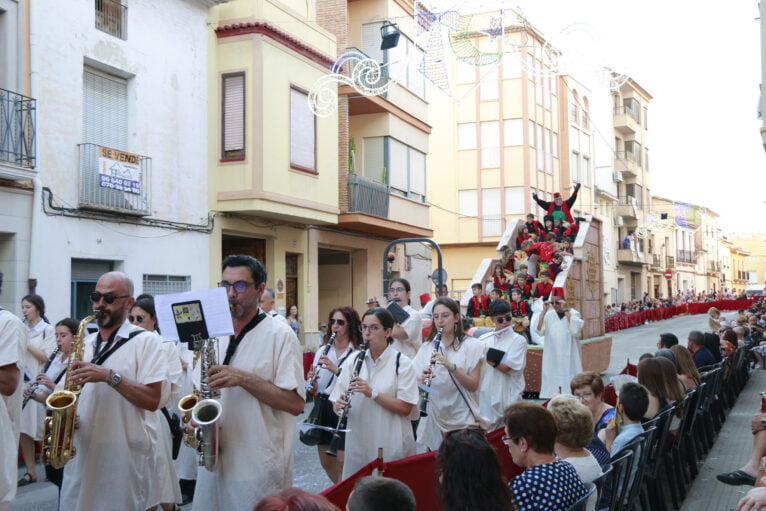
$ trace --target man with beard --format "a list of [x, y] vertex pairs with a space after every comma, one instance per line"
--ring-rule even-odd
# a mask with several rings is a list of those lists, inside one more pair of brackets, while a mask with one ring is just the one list
[[220, 419], [218, 466], [214, 472], [199, 468], [192, 510], [214, 511], [218, 510], [253, 509], [259, 500], [267, 495], [276, 494], [292, 486], [292, 464], [297, 415], [303, 411], [305, 395], [301, 349], [297, 338], [291, 328], [260, 310], [258, 304], [265, 287], [266, 271], [258, 259], [245, 255], [230, 255], [223, 260], [220, 287], [226, 288], [235, 334], [219, 341], [219, 353], [225, 354], [224, 362], [210, 367], [207, 382], [212, 389], [221, 391], [220, 401], [223, 409]]
[[84, 338], [83, 360], [74, 362], [69, 378], [83, 387], [77, 402], [79, 426], [74, 435], [75, 456], [67, 463], [62, 487], [60, 508], [70, 510], [113, 509], [144, 511], [149, 507], [147, 487], [153, 475], [153, 444], [147, 431], [146, 422], [149, 415], [158, 408], [167, 372], [166, 358], [160, 348], [161, 341], [157, 335], [130, 324], [127, 320], [128, 312], [134, 304], [132, 281], [125, 273], [110, 272], [101, 276], [90, 296], [94, 311], [98, 312], [98, 331]]

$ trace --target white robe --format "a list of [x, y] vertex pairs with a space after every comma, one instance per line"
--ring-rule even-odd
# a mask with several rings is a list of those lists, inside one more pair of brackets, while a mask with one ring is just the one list
[[[170, 412], [181, 415], [178, 405], [180, 399], [192, 393], [194, 389], [192, 381], [194, 351], [188, 349], [187, 343], [178, 343], [179, 358], [183, 363], [187, 364], [187, 369], [182, 371], [181, 385], [177, 396], [172, 400], [173, 406]], [[179, 479], [190, 480], [196, 480], [198, 463], [197, 461], [198, 457], [195, 449], [191, 448], [182, 441], [179, 451], [178, 456], [174, 462], [174, 468]]]
[[[147, 420], [153, 412], [134, 406], [106, 382], [84, 384], [78, 399], [79, 428], [74, 435], [76, 455], [65, 465], [60, 510], [94, 510], [145, 511], [149, 506], [149, 480], [155, 477], [153, 450], [156, 448], [147, 429]], [[143, 385], [164, 381], [167, 375], [166, 358], [160, 349], [161, 338], [150, 332], [144, 332], [127, 341], [101, 365], [118, 373], [124, 378]], [[85, 338], [83, 360], [90, 362], [93, 358], [97, 332]], [[125, 338], [137, 328], [126, 321], [118, 330], [115, 342], [120, 338]]]
[[538, 322], [532, 325], [539, 335], [545, 336], [544, 351], [543, 349], [541, 388], [539, 396], [541, 399], [551, 397], [558, 393], [560, 387], [562, 392], [566, 392], [573, 377], [582, 371], [582, 365], [579, 335], [584, 323], [576, 309], [570, 309], [571, 319], [564, 318], [560, 319], [556, 311], [551, 309], [544, 315], [542, 328], [537, 330]]
[[[46, 406], [31, 399], [22, 411], [21, 418], [21, 433], [28, 435], [36, 441], [42, 440], [45, 411]], [[50, 357], [56, 347], [55, 328], [41, 320], [31, 329], [27, 329], [29, 333], [28, 345], [36, 348], [44, 352], [46, 357]], [[41, 373], [45, 363], [40, 363], [27, 349], [23, 358], [25, 371], [31, 382]]]
[[23, 355], [27, 350], [28, 337], [25, 326], [20, 319], [8, 311], [0, 309], [0, 367], [15, 364], [19, 370], [19, 379], [15, 392], [9, 396], [2, 395], [0, 399], [0, 511], [8, 511], [15, 497], [17, 486], [17, 458], [22, 397], [24, 389], [22, 361]]
[[[466, 399], [461, 397], [446, 367], [435, 363], [430, 387], [435, 391], [430, 393], [427, 408], [427, 416], [420, 419], [417, 431], [417, 441], [432, 450], [438, 450], [445, 432], [477, 425], [488, 426], [487, 420], [480, 417], [479, 398], [479, 390], [470, 392], [464, 388], [454, 376], [456, 382]], [[446, 357], [448, 361], [464, 372], [469, 373], [484, 359], [485, 348], [483, 343], [471, 337], [466, 337], [455, 351], [452, 346], [447, 348], [440, 346], [439, 352]], [[429, 365], [433, 352], [433, 341], [423, 343], [412, 363], [418, 378]], [[466, 405], [467, 400], [471, 408]]]
[[524, 337], [514, 332], [512, 328], [508, 327], [498, 332], [490, 332], [484, 335], [479, 339], [485, 344], [485, 353], [488, 348], [493, 348], [506, 352], [501, 362], [512, 369], [505, 374], [485, 361], [480, 388], [480, 408], [482, 415], [490, 421], [493, 429], [502, 425], [504, 411], [509, 405], [522, 399], [522, 395], [525, 387], [524, 371], [526, 363], [527, 347], [527, 342]]
[[[415, 454], [415, 442], [409, 417], [393, 413], [361, 393], [353, 393], [350, 399], [351, 406], [348, 416], [347, 426], [350, 431], [346, 434], [343, 472], [342, 477], [345, 479], [376, 458], [378, 454], [378, 448], [383, 448], [383, 458], [388, 461], [399, 459]], [[396, 372], [396, 360], [398, 352], [390, 344], [374, 363], [368, 350], [359, 375], [374, 391], [394, 397], [417, 406], [418, 394], [415, 373], [411, 360], [403, 353], [399, 358], [398, 376]], [[334, 403], [345, 392], [353, 375], [356, 355], [347, 359], [329, 399]]]
[[[275, 409], [258, 400], [240, 386], [221, 389], [222, 415], [220, 419], [219, 456], [216, 471], [211, 473], [203, 467], [198, 468], [193, 510], [209, 511], [250, 510], [262, 497], [281, 492], [293, 485], [292, 471], [297, 418], [288, 412]], [[245, 335], [231, 360], [231, 366], [251, 373], [284, 390], [296, 391], [305, 399], [302, 357], [299, 341], [291, 328], [278, 320], [267, 316], [252, 330]], [[229, 342], [229, 338], [219, 340], [219, 354], [221, 364]], [[195, 381], [199, 381], [199, 362], [194, 374]]]
[[422, 329], [422, 318], [420, 313], [409, 305], [404, 305], [402, 308], [411, 316], [400, 326], [407, 332], [407, 338], [403, 340], [394, 339], [393, 347], [404, 355], [411, 359], [415, 357], [421, 345]]
[[[182, 499], [179, 481], [173, 464], [172, 453], [172, 438], [169, 425], [162, 411], [158, 409], [147, 417], [147, 429], [150, 434], [152, 442], [157, 447], [153, 450], [155, 457], [155, 477], [150, 480], [149, 502], [152, 507], [160, 503], [181, 503]], [[168, 411], [171, 415], [175, 412], [169, 407], [172, 395], [178, 393], [182, 380], [182, 369], [176, 342], [162, 342], [159, 348], [165, 357], [168, 371], [166, 381], [163, 382], [160, 408], [168, 405]]]
[[[319, 369], [319, 373], [316, 382], [317, 393], [329, 396], [334, 387], [337, 376], [326, 369]], [[345, 359], [349, 358], [353, 358], [358, 351], [354, 349], [353, 344], [349, 342], [347, 348], [338, 356], [337, 351], [334, 347], [330, 348], [327, 356], [336, 366], [341, 359], [345, 364]], [[325, 346], [322, 346], [316, 351], [312, 365], [316, 369], [319, 359], [324, 353]], [[342, 364], [338, 366], [343, 367]]]

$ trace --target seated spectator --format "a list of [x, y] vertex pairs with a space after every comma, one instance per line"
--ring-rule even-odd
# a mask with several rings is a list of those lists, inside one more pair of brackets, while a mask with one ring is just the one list
[[489, 298], [490, 303], [495, 300], [499, 300], [503, 298], [503, 291], [499, 288], [493, 288], [489, 293], [488, 299]]
[[704, 343], [712, 355], [716, 363], [721, 362], [722, 358], [723, 360], [721, 341], [719, 335], [716, 333], [708, 333], [703, 334]]
[[508, 407], [504, 412], [505, 434], [503, 441], [508, 447], [514, 463], [527, 469], [523, 473], [515, 477], [511, 485], [515, 503], [520, 511], [535, 510], [563, 511], [568, 509], [587, 492], [574, 467], [566, 461], [557, 460], [553, 452], [557, 432], [555, 421], [552, 414], [540, 405], [527, 402], [516, 402]]
[[675, 345], [679, 344], [678, 338], [674, 334], [670, 333], [664, 333], [660, 335], [660, 339], [658, 342], [658, 349], [666, 348], [670, 348]]
[[501, 467], [497, 455], [481, 430], [468, 428], [446, 432], [436, 456], [438, 479], [438, 492], [442, 511], [482, 510], [495, 511], [510, 511], [512, 507], [510, 490], [507, 483], [503, 479]]
[[737, 336], [733, 329], [727, 327], [720, 335], [720, 345], [724, 351], [728, 355], [732, 355], [736, 351], [738, 344]]
[[[717, 475], [717, 479], [722, 482], [729, 485], [755, 485], [760, 465], [761, 458], [766, 455], [766, 414], [755, 414], [751, 422], [751, 431], [753, 435], [753, 450], [750, 458], [745, 465], [739, 469], [732, 472]], [[763, 477], [758, 484], [766, 486], [766, 482]]]
[[710, 332], [717, 333], [721, 327], [721, 323], [722, 319], [723, 319], [719, 310], [715, 307], [710, 307], [708, 310], [708, 324]]
[[655, 353], [655, 357], [662, 357], [668, 359], [671, 363], [675, 365], [676, 360], [675, 359], [675, 355], [671, 350], [666, 348], [662, 348]]
[[688, 342], [688, 349], [692, 356], [696, 367], [698, 368], [716, 364], [716, 359], [705, 344], [705, 336], [700, 331], [693, 331], [689, 333]]
[[676, 376], [675, 365], [663, 357], [652, 357], [639, 362], [637, 369], [639, 383], [645, 387], [649, 393], [649, 402], [644, 419], [649, 420], [653, 418], [666, 406], [681, 400], [684, 396], [682, 385]]
[[577, 400], [567, 396], [557, 396], [552, 399], [548, 407], [554, 417], [557, 428], [557, 433], [555, 445], [555, 452], [559, 459], [567, 461], [572, 464], [583, 482], [590, 482], [602, 474], [602, 470], [600, 464], [586, 448], [592, 438], [593, 420], [589, 409]]
[[506, 271], [501, 263], [496, 263], [493, 272], [493, 284], [494, 288], [501, 290], [503, 294], [508, 294], [508, 278], [506, 274]]
[[617, 403], [617, 415], [603, 431], [605, 443], [613, 459], [617, 457], [622, 449], [634, 438], [644, 432], [641, 421], [646, 414], [649, 403], [649, 393], [643, 385], [632, 382], [627, 382], [621, 387]]
[[700, 374], [688, 349], [679, 344], [672, 347], [669, 349], [674, 353], [676, 362], [675, 364], [677, 373], [681, 381], [687, 389], [698, 386], [700, 383]]
[[298, 488], [290, 488], [277, 495], [268, 496], [263, 498], [255, 507], [253, 511], [340, 511], [338, 507], [333, 504], [323, 496], [310, 493]]
[[766, 508], [766, 488], [761, 487], [751, 489], [743, 498], [742, 496], [737, 505], [737, 511], [757, 511]]
[[469, 301], [466, 314], [468, 317], [475, 318], [483, 317], [488, 315], [488, 307], [489, 301], [487, 296], [482, 293], [482, 287], [480, 283], [474, 283], [471, 287], [473, 295]]
[[592, 415], [595, 433], [604, 428], [613, 416], [614, 418], [615, 408], [603, 401], [604, 391], [604, 384], [602, 378], [597, 372], [591, 371], [588, 371], [577, 374], [571, 381], [570, 386], [571, 393], [576, 397], [588, 408]]
[[358, 479], [347, 502], [347, 511], [389, 511], [393, 510], [410, 511], [416, 511], [416, 502], [412, 490], [404, 483], [395, 479], [379, 476], [369, 476]]

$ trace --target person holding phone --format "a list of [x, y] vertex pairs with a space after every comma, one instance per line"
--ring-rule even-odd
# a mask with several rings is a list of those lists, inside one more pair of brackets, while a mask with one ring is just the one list
[[522, 394], [525, 387], [524, 370], [526, 362], [527, 342], [525, 338], [515, 332], [512, 327], [514, 322], [510, 304], [504, 300], [493, 300], [489, 306], [489, 315], [496, 326], [494, 331], [487, 333], [479, 339], [485, 344], [486, 354], [485, 359], [488, 366], [482, 372], [479, 396], [479, 400], [481, 415], [488, 419], [491, 424], [490, 430], [502, 426], [504, 410], [510, 405], [522, 399]]
[[584, 322], [576, 310], [567, 308], [565, 298], [558, 296], [545, 303], [537, 321], [534, 325], [537, 334], [544, 337], [544, 348], [542, 364], [542, 380], [539, 398], [549, 398], [560, 392], [560, 388], [568, 388], [569, 384], [573, 377], [582, 371], [582, 365], [579, 338]]

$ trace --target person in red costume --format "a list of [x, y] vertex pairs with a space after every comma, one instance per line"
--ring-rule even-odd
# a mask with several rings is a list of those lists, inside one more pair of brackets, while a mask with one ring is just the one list
[[571, 196], [565, 201], [563, 199], [560, 193], [554, 193], [554, 198], [553, 202], [550, 202], [539, 199], [536, 193], [531, 194], [533, 198], [542, 209], [546, 211], [547, 215], [552, 215], [555, 217], [564, 217], [560, 220], [565, 220], [571, 224], [575, 222], [571, 212], [571, 209], [576, 201], [578, 192], [581, 186], [580, 183], [577, 183]]
[[540, 273], [540, 278], [539, 282], [535, 285], [533, 289], [535, 298], [541, 298], [545, 301], [547, 300], [553, 288], [553, 282], [550, 275], [549, 271], [544, 271]]

